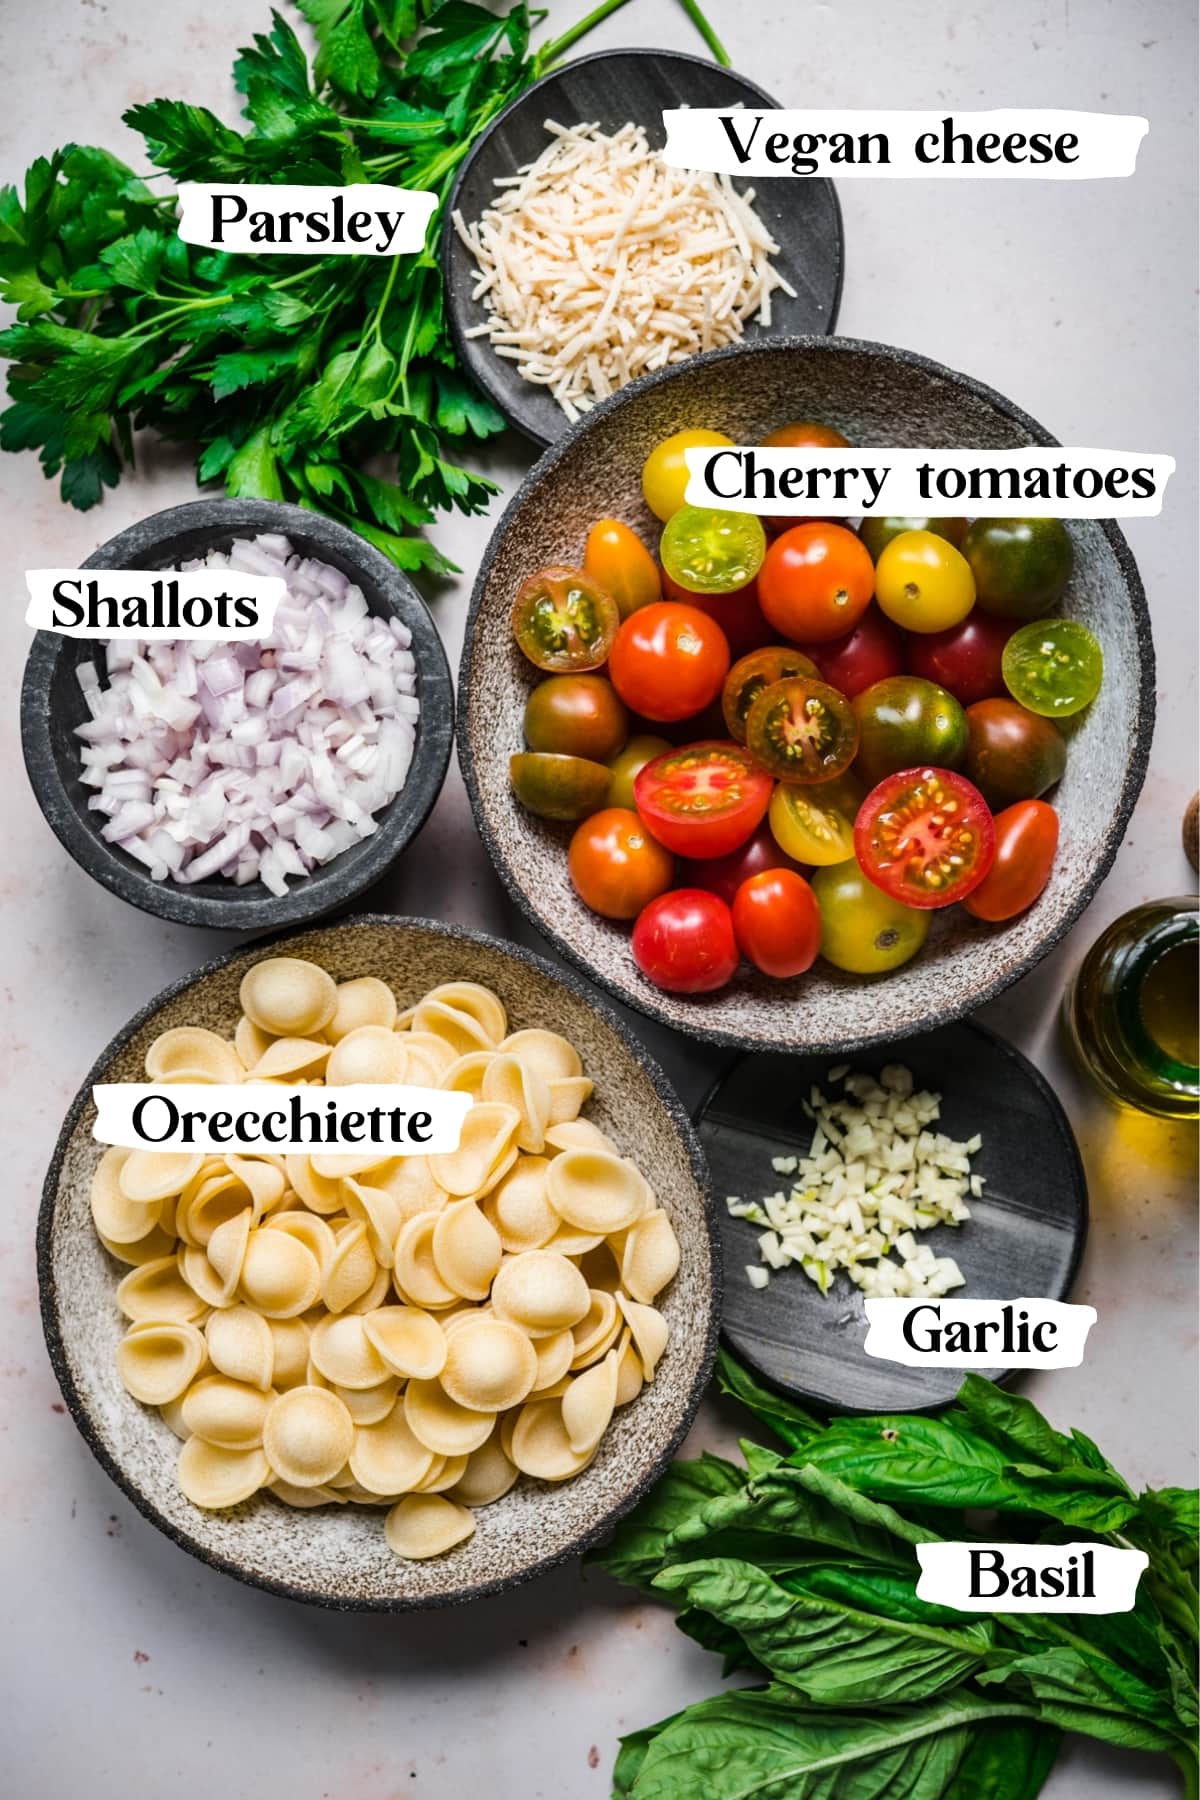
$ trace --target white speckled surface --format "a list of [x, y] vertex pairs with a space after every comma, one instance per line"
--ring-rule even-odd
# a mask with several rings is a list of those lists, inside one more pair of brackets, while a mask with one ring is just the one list
[[[477, 1788], [511, 1800], [601, 1800], [618, 1734], [716, 1689], [718, 1668], [656, 1608], [573, 1566], [470, 1611], [396, 1619], [329, 1616], [243, 1589], [185, 1558], [121, 1500], [62, 1413], [37, 1322], [31, 1245], [37, 1193], [62, 1113], [93, 1056], [144, 999], [220, 947], [215, 935], [155, 924], [96, 887], [65, 858], [26, 791], [16, 741], [16, 688], [27, 642], [19, 573], [26, 565], [75, 562], [127, 522], [194, 493], [185, 460], [159, 461], [90, 516], [64, 511], [30, 458], [0, 460], [9, 599], [3, 617], [3, 806], [8, 852], [0, 882], [6, 1195], [0, 1218], [0, 1652], [6, 1761], [27, 1800], [171, 1793], [179, 1800], [286, 1793], [290, 1800], [452, 1800]], [[1100, 1309], [1086, 1365], [1031, 1384], [1054, 1421], [1088, 1430], [1137, 1483], [1190, 1480], [1195, 1436], [1195, 1167], [1184, 1131], [1114, 1119], [1064, 1067], [1053, 1024], [1065, 975], [1103, 924], [1134, 902], [1187, 887], [1177, 823], [1195, 781], [1194, 16], [1179, 0], [1012, 0], [1006, 7], [903, 1], [708, 3], [737, 65], [788, 104], [917, 106], [1052, 105], [1147, 113], [1152, 125], [1131, 181], [1095, 184], [847, 183], [841, 191], [848, 242], [842, 330], [918, 349], [1000, 388], [1066, 442], [1172, 452], [1180, 463], [1163, 518], [1129, 527], [1149, 595], [1160, 656], [1159, 723], [1149, 780], [1113, 874], [1072, 938], [984, 1016], [1030, 1054], [1059, 1089], [1080, 1134], [1093, 1191], [1093, 1233], [1077, 1295]], [[6, 94], [0, 122], [0, 175], [11, 180], [35, 154], [70, 136], [136, 154], [136, 140], [114, 122], [125, 105], [166, 92], [232, 110], [232, 49], [268, 23], [266, 0], [183, 0], [171, 9], [136, 0], [5, 0]], [[439, 914], [532, 941], [501, 897], [453, 776], [413, 859], [370, 897], [376, 906]], [[1073, 1744], [1045, 1790], [1051, 1800], [1165, 1800], [1179, 1789], [1170, 1769]], [[675, 0], [636, 0], [588, 44], [696, 44]], [[703, 1092], [714, 1058], [640, 1024], [690, 1102]], [[451, 520], [439, 539], [470, 574], [488, 537], [488, 522]], [[434, 602], [453, 662], [470, 583], [466, 578]], [[710, 1405], [693, 1440], [728, 1447], [740, 1422]], [[495, 459], [507, 491], [528, 465], [515, 439]], [[585, 0], [553, 0], [556, 27], [587, 11]]]

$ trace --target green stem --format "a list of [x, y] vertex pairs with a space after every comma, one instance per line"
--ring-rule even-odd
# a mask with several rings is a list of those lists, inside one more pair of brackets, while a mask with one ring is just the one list
[[695, 0], [682, 0], [683, 7], [697, 29], [717, 63], [726, 68], [731, 66], [730, 58], [723, 45]]
[[535, 71], [538, 76], [564, 56], [569, 49], [595, 27], [626, 4], [629, 0], [604, 0], [582, 20], [538, 51], [535, 58]]
[[1181, 1772], [1184, 1782], [1184, 1800], [1200, 1800], [1200, 1771], [1195, 1754], [1189, 1749], [1182, 1749], [1172, 1754], [1172, 1758]]

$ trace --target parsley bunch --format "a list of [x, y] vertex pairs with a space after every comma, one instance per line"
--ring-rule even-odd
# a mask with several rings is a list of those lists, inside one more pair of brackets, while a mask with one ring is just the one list
[[[438, 221], [460, 161], [492, 118], [623, 0], [605, 0], [583, 22], [532, 53], [529, 31], [546, 17], [522, 3], [499, 15], [467, 0], [298, 0], [317, 40], [312, 68], [293, 30], [278, 13], [233, 65], [249, 129], [234, 131], [204, 107], [166, 98], [130, 108], [124, 119], [143, 135], [152, 164], [176, 181], [342, 184], [371, 181], [436, 191], [440, 204], [423, 254], [390, 259], [220, 254], [179, 241], [175, 203], [104, 149], [71, 144], [30, 166], [22, 190], [0, 188], [0, 296], [18, 306], [17, 322], [0, 334], [11, 402], [0, 418], [0, 448], [36, 451], [67, 502], [86, 510], [133, 464], [135, 429], [198, 445], [198, 480], [222, 479], [229, 494], [291, 500], [349, 523], [402, 568], [450, 572], [454, 566], [418, 531], [441, 509], [480, 512], [496, 486], [458, 461], [454, 447], [499, 433], [505, 422], [462, 372], [447, 329], [437, 251]], [[691, 0], [684, 6], [722, 62], [725, 55]]]

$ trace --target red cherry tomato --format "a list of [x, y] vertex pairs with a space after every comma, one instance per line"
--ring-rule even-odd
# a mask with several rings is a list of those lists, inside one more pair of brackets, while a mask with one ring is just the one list
[[684, 719], [702, 710], [718, 696], [730, 664], [729, 645], [720, 627], [706, 613], [694, 605], [665, 601], [642, 606], [622, 623], [610, 650], [608, 673], [620, 697], [631, 710], [645, 718], [659, 722]]
[[782, 636], [804, 644], [826, 642], [849, 633], [862, 617], [874, 593], [875, 570], [869, 554], [857, 535], [841, 525], [819, 522], [809, 522], [791, 527], [770, 545], [758, 576], [759, 603], [766, 618]]
[[995, 858], [987, 876], [963, 902], [965, 909], [977, 918], [991, 922], [1007, 921], [1027, 909], [1044, 889], [1049, 878], [1058, 843], [1059, 829], [1058, 817], [1049, 805], [1037, 799], [1024, 801], [1002, 810], [994, 819], [996, 844]]
[[766, 870], [743, 881], [735, 896], [732, 909], [734, 936], [744, 956], [763, 973], [784, 980], [809, 970], [819, 951], [821, 939], [821, 914], [809, 883], [791, 870]]
[[716, 894], [732, 906], [738, 888], [751, 877], [767, 871], [780, 870], [802, 873], [801, 867], [780, 848], [770, 827], [764, 821], [742, 846], [725, 856], [688, 863], [681, 871], [681, 879], [688, 885], [699, 887]]
[[701, 889], [676, 889], [650, 902], [634, 924], [631, 943], [634, 959], [640, 971], [658, 987], [673, 993], [705, 993], [724, 987], [738, 968], [739, 956], [729, 907], [718, 896]]
[[674, 877], [674, 858], [653, 838], [635, 811], [619, 807], [608, 807], [590, 816], [575, 830], [568, 852], [569, 875], [575, 890], [590, 909], [610, 919], [633, 919], [651, 899], [668, 890]]
[[747, 750], [731, 741], [704, 741], [664, 753], [645, 766], [635, 778], [634, 789], [637, 812], [660, 843], [677, 854], [703, 860], [724, 856], [744, 843], [762, 821], [770, 801], [773, 784], [771, 777], [758, 768]]
[[870, 604], [853, 631], [827, 642], [801, 645], [817, 667], [823, 680], [851, 699], [879, 680], [901, 673], [904, 667], [904, 647], [900, 631], [875, 604]]
[[938, 632], [909, 635], [905, 649], [907, 671], [946, 688], [965, 707], [985, 699], [1002, 696], [1007, 692], [1001, 669], [1002, 650], [1020, 621], [989, 614], [977, 606], [958, 624]]
[[757, 578], [744, 587], [722, 595], [702, 595], [692, 593], [681, 587], [664, 568], [661, 572], [662, 591], [665, 598], [688, 604], [707, 614], [721, 627], [729, 644], [731, 656], [735, 659], [772, 641], [774, 635], [759, 606], [757, 590]]
[[963, 899], [982, 883], [991, 868], [995, 851], [995, 833], [991, 814], [981, 793], [965, 778], [946, 770], [926, 767], [903, 770], [886, 777], [866, 796], [855, 823], [855, 849], [858, 863], [871, 882], [891, 897], [917, 909], [941, 908]]

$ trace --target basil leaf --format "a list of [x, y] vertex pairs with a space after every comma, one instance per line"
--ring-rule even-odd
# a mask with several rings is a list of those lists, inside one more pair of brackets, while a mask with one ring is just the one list
[[741, 1494], [743, 1486], [742, 1472], [726, 1460], [706, 1452], [696, 1460], [674, 1463], [654, 1488], [617, 1527], [608, 1545], [589, 1553], [589, 1559], [600, 1562], [614, 1578], [647, 1587], [666, 1560], [667, 1545], [674, 1531], [714, 1496]]
[[717, 1381], [721, 1391], [742, 1403], [787, 1445], [794, 1449], [800, 1448], [821, 1432], [820, 1423], [789, 1400], [776, 1395], [756, 1381], [723, 1347], [718, 1353], [716, 1368]]
[[1023, 1721], [995, 1721], [974, 1727], [966, 1753], [945, 1796], [945, 1800], [1033, 1800], [1040, 1792], [1056, 1758], [1061, 1734], [1054, 1728]]

